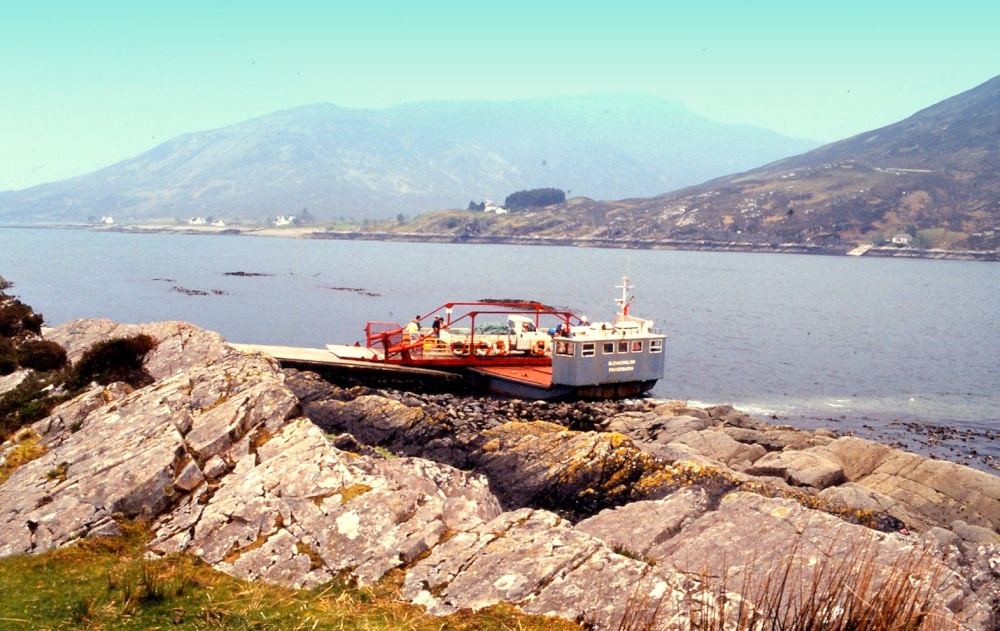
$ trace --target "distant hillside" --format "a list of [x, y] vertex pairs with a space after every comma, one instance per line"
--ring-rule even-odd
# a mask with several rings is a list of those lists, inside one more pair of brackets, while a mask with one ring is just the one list
[[254, 219], [299, 213], [306, 207], [315, 218], [391, 218], [444, 208], [465, 208], [470, 201], [501, 200], [518, 190], [549, 186], [599, 200], [656, 195], [808, 150], [817, 143], [789, 138], [758, 128], [720, 124], [694, 114], [678, 103], [645, 96], [623, 95], [492, 102], [419, 102], [381, 110], [348, 109], [326, 104], [297, 107], [216, 130], [183, 135], [135, 157], [84, 176], [0, 194], [0, 222], [81, 222], [92, 216], [112, 215], [116, 221], [207, 216]]
[[909, 247], [980, 250], [1000, 250], [1000, 76], [980, 86], [921, 111], [903, 121], [746, 172], [726, 176], [657, 197], [608, 202], [572, 198], [563, 205], [522, 215], [458, 218], [453, 215], [427, 216], [417, 225], [403, 226], [399, 230], [434, 232], [444, 229], [469, 234], [469, 221], [478, 220], [470, 232], [477, 235], [537, 235], [654, 242], [708, 240], [720, 243], [797, 244], [845, 251], [857, 244], [890, 242], [895, 236]]

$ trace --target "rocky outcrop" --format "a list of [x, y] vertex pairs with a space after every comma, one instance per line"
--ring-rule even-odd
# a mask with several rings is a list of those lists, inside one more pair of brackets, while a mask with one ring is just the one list
[[189, 367], [218, 359], [232, 351], [220, 335], [194, 326], [188, 323], [174, 321], [138, 325], [122, 324], [103, 319], [86, 319], [72, 321], [56, 328], [45, 331], [45, 339], [58, 343], [66, 349], [68, 359], [72, 362], [79, 360], [86, 350], [96, 343], [109, 339], [130, 337], [143, 332], [158, 340], [158, 348], [145, 360], [144, 369], [156, 379], [161, 379], [175, 374]]
[[925, 553], [917, 540], [880, 534], [788, 500], [767, 498], [751, 493], [733, 493], [724, 497], [716, 510], [707, 510], [703, 495], [697, 492], [680, 492], [662, 501], [640, 503], [604, 512], [579, 524], [578, 529], [593, 534], [615, 548], [627, 550], [658, 564], [665, 563], [682, 572], [713, 577], [718, 584], [723, 584], [757, 600], [766, 598], [767, 580], [777, 589], [781, 580], [791, 593], [802, 585], [820, 585], [812, 597], [818, 598], [844, 575], [864, 576], [864, 598], [873, 598], [896, 581], [911, 581], [935, 597], [943, 621], [974, 628], [987, 628], [994, 622], [990, 605], [975, 596], [968, 581], [939, 558]]
[[[42, 455], [14, 470], [0, 486], [0, 556], [44, 551], [85, 537], [114, 534], [121, 518], [148, 519], [154, 529], [151, 554], [187, 552], [234, 576], [298, 587], [318, 585], [343, 572], [368, 585], [398, 567], [404, 572], [402, 596], [439, 614], [506, 601], [530, 612], [557, 615], [599, 628], [617, 628], [626, 616], [653, 618], [668, 628], [689, 629], [706, 615], [733, 615], [733, 604], [762, 597], [750, 588], [762, 577], [786, 571], [803, 583], [835, 582], [822, 568], [866, 567], [873, 590], [890, 584], [902, 559], [913, 582], [934, 592], [933, 615], [969, 629], [992, 629], [1000, 590], [1000, 536], [995, 529], [996, 479], [952, 469], [868, 441], [769, 425], [725, 406], [700, 410], [675, 402], [541, 404], [336, 388], [311, 375], [282, 370], [268, 357], [238, 353], [217, 336], [182, 323], [124, 326], [104, 321], [78, 321], [48, 332], [75, 357], [104, 336], [153, 335], [159, 344], [145, 361], [156, 382], [137, 391], [123, 384], [92, 387], [0, 447], [0, 459], [30, 441]], [[387, 459], [372, 450], [376, 445], [401, 456]]]
[[892, 500], [888, 512], [896, 511], [909, 516], [914, 527], [923, 529], [931, 526], [961, 521], [995, 531], [1000, 527], [1000, 477], [949, 462], [933, 460], [854, 437], [846, 437], [808, 451], [842, 469], [847, 480]]
[[349, 456], [333, 447], [320, 429], [301, 417], [286, 424], [253, 452], [247, 451], [234, 463], [234, 470], [216, 485], [205, 485], [155, 524], [156, 539], [149, 545], [153, 551], [163, 553], [189, 551], [223, 571], [242, 578], [264, 580], [297, 587], [312, 586], [330, 580], [338, 572], [347, 568], [362, 583], [371, 584], [391, 569], [407, 564], [437, 545], [447, 533], [484, 523], [501, 512], [482, 480], [446, 466], [406, 459], [355, 464]]
[[[396, 401], [381, 395], [357, 393], [357, 399], [332, 385], [318, 386], [313, 377], [291, 372], [288, 380], [294, 391], [303, 393], [303, 413], [329, 432], [348, 432], [363, 443], [464, 468], [472, 468], [486, 476], [505, 509], [546, 508], [576, 521], [604, 508], [663, 495], [695, 480], [703, 486], [712, 486], [716, 495], [739, 484], [738, 480], [717, 469], [709, 469], [687, 462], [673, 465], [639, 448], [632, 440], [617, 432], [573, 431], [562, 425], [543, 420], [516, 420], [504, 422], [504, 418], [458, 402], [452, 409], [437, 410], [420, 404], [420, 400], [409, 394]], [[552, 405], [524, 406], [546, 416]], [[521, 404], [507, 418], [532, 418], [521, 414]], [[317, 394], [323, 387], [330, 393], [327, 397]]]
[[[868, 551], [881, 561], [869, 561], [881, 576], [892, 566], [887, 560], [905, 554], [919, 558], [924, 548], [916, 533], [937, 527], [949, 533], [961, 551], [951, 555], [947, 573], [966, 591], [951, 605], [979, 626], [990, 620], [1000, 573], [1000, 548], [982, 537], [995, 531], [991, 494], [1000, 488], [1000, 479], [957, 465], [940, 463], [860, 439], [770, 425], [725, 406], [695, 411], [677, 401], [643, 409], [617, 410], [591, 424], [601, 432], [574, 432], [547, 413], [556, 406], [517, 402], [527, 414], [495, 414], [467, 399], [455, 398], [448, 402], [412, 394], [347, 392], [328, 385], [332, 392], [326, 398], [315, 389], [304, 407], [305, 413], [331, 429], [355, 433], [367, 441], [392, 448], [404, 445], [408, 453], [443, 459], [482, 471], [507, 510], [528, 507], [554, 509], [573, 520], [584, 518], [579, 528], [605, 540], [610, 546], [658, 563], [674, 564], [681, 550], [693, 550], [693, 523], [729, 523], [737, 540], [767, 546], [784, 554], [800, 545], [813, 551], [799, 560], [815, 563], [818, 541], [778, 529], [774, 540], [759, 537], [760, 514], [792, 514], [821, 523], [829, 536], [848, 542], [830, 552], [838, 556], [871, 536], [870, 527], [902, 533], [891, 539], [900, 546], [892, 552]], [[619, 518], [602, 529], [589, 516], [611, 507]], [[926, 465], [953, 480], [971, 480], [967, 496], [958, 492], [963, 486], [921, 472]], [[711, 537], [690, 558], [714, 554]], [[745, 565], [752, 547], [746, 548], [728, 562]], [[294, 374], [288, 378], [296, 391], [300, 380], [310, 378]], [[682, 562], [682, 570], [697, 573], [704, 569]], [[760, 573], [776, 557], [754, 563]], [[929, 564], [928, 576], [941, 574], [939, 565]], [[923, 466], [899, 467], [899, 462], [921, 462]], [[886, 483], [890, 470], [897, 479]], [[534, 415], [547, 421], [527, 421]]]
[[[155, 535], [151, 553], [188, 552], [235, 576], [299, 587], [320, 584], [343, 570], [363, 584], [376, 581], [392, 568], [407, 568], [407, 592], [437, 613], [502, 600], [607, 627], [621, 619], [629, 602], [621, 597], [620, 576], [650, 577], [646, 590], [661, 594], [669, 583], [673, 601], [687, 601], [692, 583], [676, 573], [649, 570], [645, 563], [616, 556], [598, 539], [574, 531], [570, 523], [549, 512], [504, 513], [483, 477], [423, 459], [361, 456], [340, 450], [316, 424], [298, 415], [300, 405], [275, 363], [264, 356], [236, 353], [215, 336], [178, 323], [136, 328], [110, 327], [106, 322], [77, 322], [51, 332], [52, 338], [78, 340], [74, 353], [92, 343], [94, 330], [111, 335], [154, 334], [160, 344], [147, 359], [147, 370], [160, 376], [154, 384], [136, 391], [123, 384], [94, 387], [60, 407], [0, 449], [0, 457], [27, 440], [37, 442], [44, 454], [16, 469], [0, 487], [0, 555], [40, 552], [86, 537], [115, 534], [121, 518], [151, 519]], [[452, 566], [450, 550], [471, 536], [481, 541], [466, 557], [476, 561], [467, 568]], [[591, 583], [597, 575], [609, 585], [589, 599], [575, 598], [574, 589]], [[367, 408], [395, 418], [398, 407], [370, 400]], [[422, 589], [428, 571], [438, 576], [431, 592]], [[491, 575], [492, 591], [486, 594], [476, 586]], [[337, 443], [357, 445], [341, 437]]]
[[[21, 432], [34, 435], [47, 453], [16, 470], [0, 488], [0, 555], [47, 550], [92, 534], [106, 534], [114, 530], [113, 515], [151, 519], [170, 507], [175, 496], [189, 491], [205, 481], [204, 467], [214, 456], [233, 463], [236, 452], [248, 451], [259, 434], [276, 430], [298, 407], [298, 401], [281, 383], [283, 377], [273, 361], [265, 357], [246, 358], [228, 349], [219, 339], [195, 334], [202, 341], [190, 344], [183, 361], [191, 367], [142, 390], [132, 391], [126, 386], [95, 387], [55, 409], [50, 416]], [[175, 336], [189, 338], [194, 326], [155, 329], [164, 336], [149, 362], [153, 367], [179, 364]]]

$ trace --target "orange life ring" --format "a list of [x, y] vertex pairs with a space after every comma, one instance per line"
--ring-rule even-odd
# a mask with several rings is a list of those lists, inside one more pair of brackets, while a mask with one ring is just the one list
[[475, 351], [478, 356], [483, 356], [488, 355], [491, 349], [491, 345], [485, 341], [481, 341], [477, 343]]
[[531, 348], [531, 354], [538, 356], [544, 354], [546, 345], [545, 340], [538, 340]]
[[452, 343], [452, 352], [456, 355], [467, 355], [468, 351], [464, 342], [460, 341], [456, 341]]
[[506, 343], [502, 340], [497, 340], [494, 345], [495, 352], [499, 355], [506, 355], [507, 353]]

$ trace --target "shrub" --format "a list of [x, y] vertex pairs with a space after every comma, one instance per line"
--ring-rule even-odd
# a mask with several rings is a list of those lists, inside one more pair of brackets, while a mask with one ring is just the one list
[[11, 340], [4, 338], [0, 338], [0, 376], [6, 375], [15, 371], [18, 366], [17, 355], [14, 344]]
[[45, 340], [29, 340], [17, 347], [17, 361], [22, 367], [44, 372], [63, 368], [67, 362], [67, 355], [65, 349], [57, 343]]
[[32, 376], [13, 389], [0, 396], [0, 442], [8, 439], [21, 428], [47, 416], [55, 406], [66, 399], [67, 395], [53, 395], [45, 389], [51, 384], [50, 380], [45, 380]]
[[30, 313], [22, 319], [22, 326], [24, 331], [28, 331], [37, 335], [41, 335], [41, 330], [44, 323], [44, 317], [40, 314], [32, 312]]
[[153, 378], [143, 369], [143, 362], [147, 354], [158, 346], [156, 340], [147, 334], [141, 334], [130, 337], [110, 339], [95, 344], [88, 349], [73, 367], [69, 381], [72, 386], [79, 388], [95, 381], [104, 385], [118, 381], [123, 381], [134, 387], [142, 387], [153, 382]]
[[509, 195], [505, 200], [504, 207], [513, 210], [520, 210], [533, 207], [543, 207], [551, 205], [564, 203], [566, 199], [565, 192], [559, 189], [551, 188], [539, 188], [541, 189], [522, 190]]
[[41, 321], [35, 322], [36, 318], [31, 308], [16, 299], [10, 299], [0, 305], [0, 336], [10, 338], [20, 335], [25, 330], [35, 331], [36, 327], [40, 331]]

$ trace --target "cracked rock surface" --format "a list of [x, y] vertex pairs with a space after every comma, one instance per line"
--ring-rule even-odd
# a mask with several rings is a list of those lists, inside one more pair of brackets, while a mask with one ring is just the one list
[[[702, 615], [755, 596], [747, 584], [793, 559], [790, 571], [806, 580], [828, 580], [816, 569], [832, 559], [868, 563], [875, 588], [892, 580], [894, 566], [913, 558], [907, 579], [934, 589], [933, 615], [964, 629], [994, 629], [1000, 581], [999, 493], [991, 475], [937, 463], [858, 439], [772, 427], [725, 406], [700, 411], [680, 403], [525, 404], [372, 391], [346, 392], [304, 373], [283, 372], [271, 358], [235, 351], [217, 335], [183, 323], [129, 325], [94, 320], [72, 322], [45, 334], [66, 346], [72, 359], [103, 338], [148, 333], [160, 342], [145, 364], [155, 383], [135, 391], [122, 384], [93, 387], [0, 447], [0, 460], [22, 440], [36, 439], [46, 453], [17, 469], [0, 486], [0, 556], [44, 551], [90, 536], [115, 535], [120, 517], [150, 520], [154, 533], [151, 554], [189, 553], [234, 576], [295, 587], [316, 586], [343, 572], [368, 585], [397, 567], [404, 572], [402, 596], [437, 615], [507, 601], [528, 612], [560, 616], [601, 629], [617, 628], [626, 616], [657, 617], [663, 629], [692, 629]], [[374, 451], [375, 445], [402, 455], [388, 460]]]

